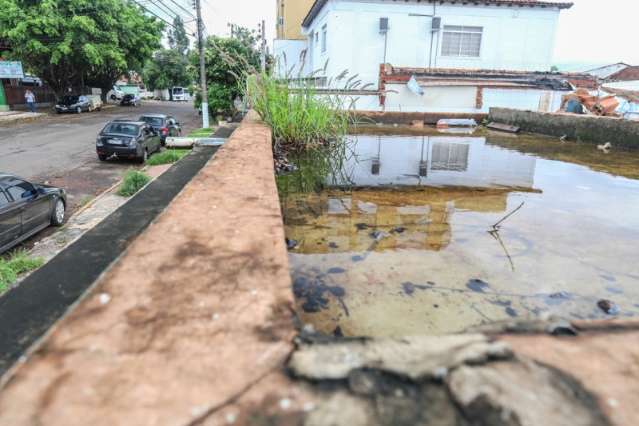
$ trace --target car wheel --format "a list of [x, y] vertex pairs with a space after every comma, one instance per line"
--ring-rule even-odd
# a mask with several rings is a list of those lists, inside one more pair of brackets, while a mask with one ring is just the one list
[[63, 200], [58, 198], [55, 202], [53, 213], [52, 212], [51, 224], [55, 226], [61, 226], [64, 222], [65, 215], [65, 211], [66, 207]]
[[107, 159], [107, 155], [99, 154], [98, 157], [100, 161], [106, 161]]
[[82, 113], [82, 109], [81, 107], [77, 107], [76, 109], [76, 113], [78, 114]]

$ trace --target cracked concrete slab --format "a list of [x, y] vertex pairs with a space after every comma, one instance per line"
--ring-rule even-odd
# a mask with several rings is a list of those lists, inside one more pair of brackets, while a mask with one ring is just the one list
[[295, 375], [314, 380], [334, 380], [347, 378], [354, 369], [373, 368], [415, 379], [444, 377], [450, 369], [466, 364], [484, 362], [490, 359], [501, 359], [509, 357], [511, 353], [509, 346], [501, 342], [496, 342], [480, 334], [471, 334], [467, 335], [431, 336], [416, 336], [399, 339], [387, 339], [340, 341], [332, 344], [303, 345], [292, 356], [289, 365]]

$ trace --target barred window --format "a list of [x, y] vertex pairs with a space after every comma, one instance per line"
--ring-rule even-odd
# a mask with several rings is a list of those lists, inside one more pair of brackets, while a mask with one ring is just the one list
[[483, 27], [459, 26], [444, 26], [442, 46], [441, 52], [442, 56], [465, 57], [480, 57]]

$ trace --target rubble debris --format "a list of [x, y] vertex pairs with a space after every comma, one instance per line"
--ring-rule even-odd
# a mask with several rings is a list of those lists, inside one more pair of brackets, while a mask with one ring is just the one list
[[477, 122], [473, 119], [440, 119], [436, 125], [437, 129], [445, 129], [457, 127], [469, 128], [473, 128], [477, 127]]
[[521, 129], [517, 126], [513, 126], [505, 124], [493, 122], [491, 122], [486, 125], [487, 129], [498, 131], [509, 133], [515, 133], [513, 134], [519, 133]]
[[603, 300], [598, 301], [597, 306], [604, 312], [608, 315], [615, 315], [619, 314], [620, 310], [618, 305], [617, 305], [613, 302], [609, 300], [601, 299]]
[[564, 96], [562, 100], [560, 111], [564, 112], [580, 114], [586, 113], [591, 115], [615, 117], [619, 115], [615, 112], [620, 105], [615, 95], [597, 96], [593, 95], [586, 89], [581, 88], [570, 94]]
[[597, 409], [598, 405], [594, 396], [590, 395], [577, 381], [556, 370], [541, 366], [527, 359], [518, 359], [517, 362], [496, 362], [483, 366], [462, 366], [451, 373], [447, 380], [448, 389], [467, 419], [481, 419], [481, 425], [502, 426], [531, 426], [536, 425], [555, 426], [568, 425], [601, 426], [610, 424], [601, 411]]
[[469, 334], [467, 335], [432, 336], [416, 336], [399, 339], [380, 339], [368, 341], [339, 341], [332, 344], [320, 345], [310, 345], [304, 344], [292, 355], [289, 366], [296, 376], [314, 380], [338, 380], [347, 379], [353, 370], [372, 368], [417, 380], [436, 377], [443, 367], [448, 370], [469, 363], [475, 364], [491, 359], [507, 359], [512, 355], [509, 346], [502, 342], [493, 341], [487, 337], [479, 334]]

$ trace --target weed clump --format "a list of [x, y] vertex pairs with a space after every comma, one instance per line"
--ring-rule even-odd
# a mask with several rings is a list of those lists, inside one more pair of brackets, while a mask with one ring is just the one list
[[29, 272], [38, 268], [45, 262], [40, 258], [33, 258], [29, 256], [26, 250], [16, 250], [7, 258], [0, 258], [0, 292], [6, 291], [10, 285], [16, 281], [19, 275]]
[[146, 164], [152, 166], [166, 164], [170, 164], [174, 163], [178, 161], [190, 152], [190, 150], [169, 149], [153, 156], [148, 159]]
[[143, 172], [131, 170], [126, 173], [122, 183], [118, 189], [117, 194], [124, 197], [130, 197], [136, 193], [150, 181], [150, 177]]

